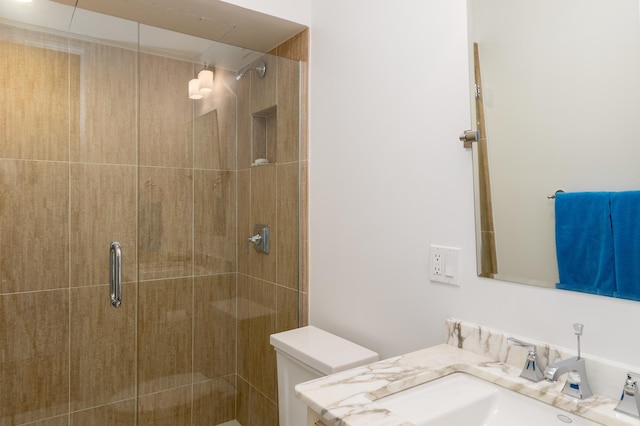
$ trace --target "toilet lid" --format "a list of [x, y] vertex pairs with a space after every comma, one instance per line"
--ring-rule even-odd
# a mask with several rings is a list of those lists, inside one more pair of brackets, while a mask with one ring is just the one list
[[279, 351], [325, 374], [331, 374], [377, 361], [379, 358], [377, 353], [347, 340], [312, 326], [304, 327], [271, 335], [270, 342]]

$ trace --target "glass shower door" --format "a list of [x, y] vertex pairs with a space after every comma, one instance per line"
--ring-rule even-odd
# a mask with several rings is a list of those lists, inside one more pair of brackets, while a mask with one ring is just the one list
[[[75, 424], [105, 422], [134, 423], [136, 416], [136, 379], [137, 361], [136, 328], [138, 280], [137, 259], [137, 174], [138, 58], [135, 50], [93, 38], [69, 36], [69, 55], [77, 55], [79, 63], [77, 74], [78, 91], [70, 90], [70, 96], [77, 104], [78, 135], [71, 138], [69, 166], [70, 194], [71, 275], [70, 290], [70, 423]], [[110, 302], [111, 255], [110, 248], [113, 241], [119, 242], [121, 251], [122, 302], [117, 309]], [[126, 20], [116, 20], [120, 41], [135, 46], [137, 39], [137, 24]], [[75, 28], [98, 17], [76, 10], [71, 26]], [[98, 37], [108, 37], [104, 30], [96, 29], [92, 33]]]
[[212, 92], [196, 104], [188, 95], [188, 83], [204, 65], [188, 59], [199, 56], [197, 41], [192, 37], [140, 25], [139, 170], [138, 232], [139, 274], [138, 346], [138, 423], [153, 425], [219, 424], [235, 419], [236, 328], [235, 120], [236, 97], [224, 84], [235, 77], [228, 71], [216, 69]]
[[[0, 113], [4, 119], [0, 133], [0, 171], [2, 260], [0, 270], [0, 378], [0, 424], [22, 424], [46, 419], [47, 424], [89, 424], [93, 422], [136, 422], [137, 222], [137, 52], [65, 33], [6, 22], [0, 26], [0, 54], [2, 65]], [[109, 247], [114, 240], [122, 244], [123, 304], [117, 309], [111, 308], [109, 285]], [[123, 22], [119, 35], [137, 37], [136, 24]]]
[[[275, 353], [269, 343], [269, 334], [297, 327], [304, 293], [299, 287], [299, 227], [301, 154], [299, 150], [300, 68], [297, 61], [232, 47], [47, 1], [25, 6], [11, 0], [0, 0], [0, 117], [0, 425], [178, 425], [257, 424], [277, 424], [277, 393]], [[207, 63], [216, 65], [212, 93], [196, 101], [188, 99], [188, 84]], [[118, 308], [111, 307], [111, 245], [116, 240], [121, 246], [122, 301]], [[272, 234], [270, 255], [244, 249], [244, 242], [258, 223], [269, 224]], [[8, 9], [44, 7], [45, 20], [30, 21], [32, 14], [7, 15]], [[251, 68], [262, 61], [267, 73], [261, 76]], [[238, 80], [236, 70], [246, 70]]]
[[[197, 66], [188, 59], [167, 54], [174, 48], [158, 46], [158, 42], [176, 36], [129, 21], [69, 8], [64, 32], [8, 22], [0, 24], [1, 95], [0, 100], [0, 245], [0, 424], [22, 424], [39, 421], [52, 425], [123, 424], [218, 424], [235, 418], [235, 176], [231, 159], [235, 160], [235, 134], [219, 119], [227, 119], [235, 126], [235, 96], [218, 97], [208, 113], [196, 118], [185, 87]], [[122, 303], [115, 309], [110, 302], [110, 245], [116, 240], [121, 246]], [[141, 45], [138, 34], [148, 34], [146, 46]]]

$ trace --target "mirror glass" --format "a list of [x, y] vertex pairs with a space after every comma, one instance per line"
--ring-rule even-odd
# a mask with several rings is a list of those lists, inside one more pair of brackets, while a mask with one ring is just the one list
[[469, 36], [473, 118], [481, 140], [473, 144], [476, 203], [476, 221], [479, 276], [555, 288], [558, 279], [555, 240], [554, 194], [559, 190], [567, 192], [636, 190], [640, 188], [640, 128], [640, 10], [638, 0], [547, 0], [525, 1], [501, 0], [468, 0]]

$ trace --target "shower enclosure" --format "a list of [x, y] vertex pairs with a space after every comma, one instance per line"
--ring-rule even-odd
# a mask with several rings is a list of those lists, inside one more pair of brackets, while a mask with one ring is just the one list
[[[220, 424], [277, 425], [276, 365], [269, 334], [299, 326], [300, 318], [300, 208], [300, 62], [277, 55], [279, 48], [267, 55], [127, 21], [51, 3], [50, 24], [0, 21], [0, 287], [0, 425], [215, 425]], [[212, 91], [199, 100], [189, 100], [187, 86], [205, 64], [215, 72]], [[247, 242], [256, 224], [270, 225], [270, 254], [259, 253]], [[112, 308], [110, 273], [122, 274], [121, 305]], [[251, 70], [236, 80], [237, 70], [263, 61], [267, 69], [263, 77]], [[113, 272], [111, 243], [119, 242], [121, 269]]]

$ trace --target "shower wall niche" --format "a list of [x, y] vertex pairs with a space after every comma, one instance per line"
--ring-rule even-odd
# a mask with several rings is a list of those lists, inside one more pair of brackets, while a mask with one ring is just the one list
[[[277, 107], [274, 107], [252, 114], [252, 132], [251, 151], [252, 165], [257, 166], [267, 164], [276, 158], [277, 134]], [[260, 160], [266, 160], [264, 163]]]

